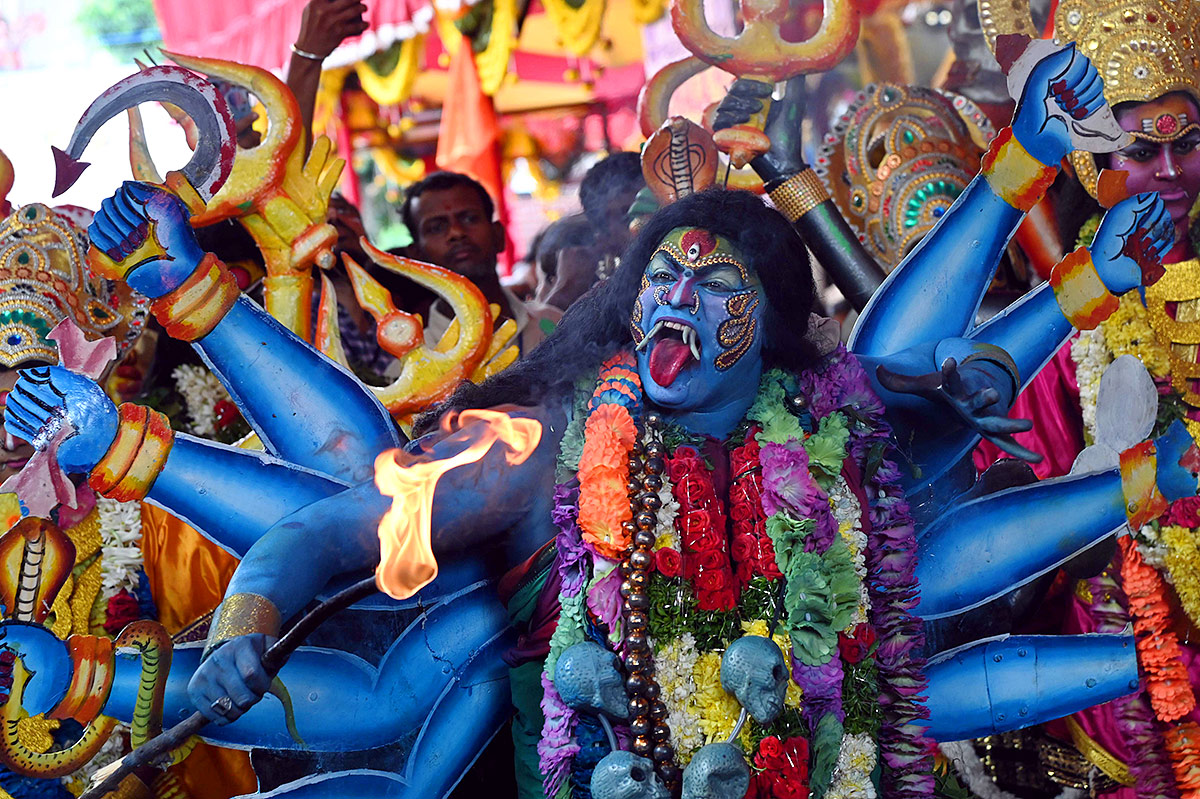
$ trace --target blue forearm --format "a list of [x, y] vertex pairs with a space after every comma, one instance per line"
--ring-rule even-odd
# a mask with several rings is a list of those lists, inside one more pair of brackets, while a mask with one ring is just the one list
[[[922, 618], [932, 619], [960, 613], [996, 597], [1060, 565], [1074, 555], [1113, 533], [1126, 523], [1125, 504], [1120, 473], [1116, 470], [1059, 478], [1003, 491], [953, 506], [933, 522], [920, 537], [917, 574], [921, 587], [921, 601], [915, 612]], [[971, 580], [962, 580], [963, 574], [971, 574]]]
[[1049, 283], [1044, 283], [971, 334], [973, 340], [996, 345], [1008, 352], [1018, 366], [1022, 388], [1026, 387], [1075, 330], [1062, 314]]
[[991, 281], [1005, 246], [1023, 217], [1022, 213], [997, 196], [983, 177], [977, 175], [934, 228], [891, 274], [867, 305], [850, 339], [850, 348], [858, 354], [881, 355], [898, 351], [919, 342], [965, 335], [973, 326], [978, 307]]
[[380, 495], [372, 482], [367, 482], [302, 508], [272, 527], [244, 556], [229, 584], [226, 594], [251, 593], [266, 597], [278, 607], [283, 619], [288, 619], [307, 605], [335, 575], [351, 572], [365, 572], [377, 566], [380, 555], [378, 532], [379, 521], [390, 504], [390, 499]]
[[216, 373], [260, 436], [269, 451], [291, 462], [353, 483], [371, 478], [374, 456], [402, 443], [387, 411], [357, 379], [302, 341], [250, 300], [242, 296], [211, 333], [196, 343], [197, 350]]
[[260, 453], [230, 448], [181, 434], [177, 435], [163, 470], [156, 479], [148, 496], [150, 501], [187, 522], [216, 543], [240, 558], [275, 524], [298, 509], [342, 491], [345, 486], [326, 477], [277, 462]]

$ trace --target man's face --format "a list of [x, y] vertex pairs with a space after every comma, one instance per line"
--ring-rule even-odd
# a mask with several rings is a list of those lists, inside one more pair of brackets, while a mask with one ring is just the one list
[[1153, 192], [1159, 193], [1175, 225], [1176, 243], [1171, 255], [1187, 253], [1188, 213], [1200, 192], [1200, 128], [1187, 128], [1200, 120], [1200, 110], [1193, 98], [1181, 93], [1172, 93], [1150, 101], [1120, 109], [1116, 116], [1123, 130], [1169, 141], [1153, 141], [1137, 137], [1131, 145], [1113, 154], [1110, 162], [1111, 168], [1128, 172], [1126, 186], [1130, 193]]
[[418, 257], [429, 262], [452, 270], [468, 278], [477, 279], [495, 276], [496, 257], [504, 244], [503, 230], [499, 224], [492, 222], [477, 191], [468, 186], [456, 186], [448, 189], [425, 191], [416, 198], [411, 207], [416, 229], [413, 233]]
[[637, 349], [638, 369], [647, 396], [660, 407], [679, 412], [710, 412], [728, 404], [732, 406], [755, 394], [761, 372], [762, 324], [766, 301], [760, 280], [731, 243], [702, 229], [677, 228], [666, 237], [646, 267], [631, 324]]
[[[22, 469], [34, 452], [33, 446], [21, 439], [5, 434], [0, 439], [0, 483]], [[0, 414], [1, 416], [9, 393], [18, 378], [18, 373], [16, 369], [2, 369], [0, 373]]]

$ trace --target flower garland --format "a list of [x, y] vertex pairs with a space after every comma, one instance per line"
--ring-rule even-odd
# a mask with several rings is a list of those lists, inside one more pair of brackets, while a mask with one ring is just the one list
[[1122, 553], [1121, 575], [1133, 619], [1139, 659], [1146, 673], [1146, 689], [1156, 716], [1168, 726], [1163, 735], [1179, 790], [1185, 794], [1200, 790], [1200, 727], [1188, 718], [1197, 706], [1187, 670], [1183, 664], [1177, 638], [1170, 624], [1170, 609], [1164, 584], [1158, 571], [1144, 562], [1136, 546], [1125, 537], [1120, 541]]
[[[782, 612], [784, 625], [774, 633], [791, 671], [783, 714], [766, 729], [752, 721], [737, 738], [755, 768], [749, 797], [875, 796], [872, 776], [881, 764], [884, 799], [932, 794], [932, 746], [924, 736], [922, 633], [920, 622], [909, 613], [916, 596], [913, 532], [895, 464], [884, 458], [890, 435], [880, 403], [859, 364], [841, 347], [816, 369], [795, 377], [775, 370], [766, 374], [745, 425], [733, 434], [722, 456], [679, 430], [669, 430], [661, 481], [637, 489], [640, 503], [658, 491], [652, 522], [630, 506], [635, 478], [653, 457], [636, 439], [637, 391], [632, 357], [619, 355], [605, 363], [589, 400], [577, 385], [576, 414], [565, 430], [555, 502], [563, 612], [552, 639], [543, 679], [545, 724], [539, 750], [547, 795], [567, 796], [572, 785], [582, 789], [598, 756], [584, 757], [592, 734], [562, 701], [549, 680], [560, 652], [586, 635], [587, 616], [605, 627], [632, 673], [649, 662], [640, 656], [634, 667], [626, 638], [639, 635], [630, 615], [630, 546], [653, 538], [648, 627], [664, 725], [679, 765], [686, 765], [700, 745], [729, 738], [741, 709], [719, 685], [720, 652], [739, 635], [765, 635]], [[728, 473], [719, 485], [715, 460], [728, 456]]]

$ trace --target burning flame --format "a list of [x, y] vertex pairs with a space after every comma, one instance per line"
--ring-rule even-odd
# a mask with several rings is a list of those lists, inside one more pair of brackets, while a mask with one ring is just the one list
[[376, 484], [382, 494], [393, 498], [392, 505], [379, 524], [381, 560], [375, 579], [381, 590], [398, 600], [410, 597], [436, 577], [438, 569], [431, 542], [432, 508], [436, 485], [442, 474], [456, 467], [480, 460], [498, 440], [508, 448], [507, 463], [514, 466], [520, 464], [534, 451], [540, 440], [542, 428], [537, 420], [512, 417], [502, 412], [485, 410], [467, 410], [458, 415], [449, 414], [441, 420], [443, 431], [450, 433], [466, 442], [473, 441], [464, 451], [448, 458], [402, 463], [407, 456], [401, 450], [389, 450], [376, 459]]

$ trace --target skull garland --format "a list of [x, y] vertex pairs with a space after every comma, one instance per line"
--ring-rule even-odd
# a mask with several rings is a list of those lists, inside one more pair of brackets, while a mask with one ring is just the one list
[[669, 799], [670, 794], [656, 776], [653, 763], [649, 760], [626, 751], [617, 750], [604, 757], [595, 767], [590, 785], [592, 796], [596, 799]]
[[601, 713], [618, 720], [626, 719], [628, 714], [626, 695], [618, 658], [599, 644], [587, 641], [573, 645], [565, 650], [556, 663], [554, 683], [565, 704], [576, 709], [592, 713]]
[[684, 772], [682, 792], [682, 799], [738, 799], [746, 795], [750, 782], [750, 769], [740, 748], [728, 743], [714, 743], [702, 747], [695, 755]]
[[765, 637], [747, 635], [731, 643], [722, 657], [720, 673], [721, 684], [724, 690], [737, 698], [742, 707], [759, 723], [768, 724], [776, 718], [784, 707], [784, 698], [788, 682], [788, 673], [781, 650], [773, 641]]

